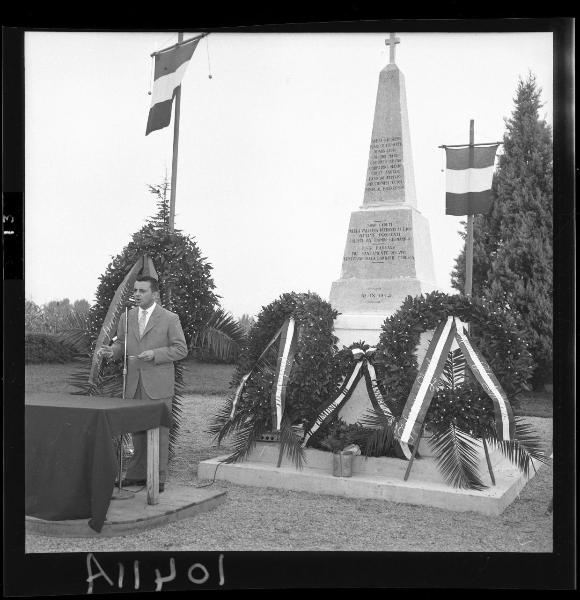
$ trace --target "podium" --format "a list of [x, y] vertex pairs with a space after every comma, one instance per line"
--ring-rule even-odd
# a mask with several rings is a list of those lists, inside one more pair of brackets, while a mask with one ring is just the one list
[[115, 436], [138, 431], [147, 431], [148, 447], [147, 502], [155, 505], [159, 499], [159, 445], [159, 426], [171, 427], [171, 414], [163, 401], [126, 399], [95, 396], [82, 396], [57, 393], [27, 393], [25, 397], [25, 515], [52, 521], [89, 518], [89, 527], [100, 533], [107, 514], [117, 472], [117, 463], [112, 441]]

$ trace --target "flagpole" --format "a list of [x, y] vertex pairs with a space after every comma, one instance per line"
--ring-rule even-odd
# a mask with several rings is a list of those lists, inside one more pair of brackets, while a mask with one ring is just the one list
[[[486, 146], [490, 146], [502, 144], [504, 143], [502, 141], [498, 141], [496, 142], [487, 142], [475, 144], [471, 145], [475, 147]], [[456, 144], [454, 145], [439, 145], [438, 148], [443, 148], [441, 149], [450, 148], [463, 148], [467, 146], [464, 144]]]
[[[184, 40], [179, 41], [171, 46], [162, 49], [157, 51], [150, 54], [151, 57], [154, 57], [160, 54], [174, 49], [180, 46], [196, 40], [200, 40], [210, 34], [210, 32], [206, 32], [196, 37], [183, 41]], [[181, 35], [183, 38], [183, 34], [178, 34]]]
[[[472, 294], [473, 255], [473, 226], [474, 214], [468, 214], [467, 226], [466, 249], [466, 267], [465, 290], [465, 295], [469, 298]], [[469, 157], [469, 169], [473, 168], [474, 162], [474, 120], [470, 119], [470, 126]]]
[[[176, 90], [175, 102], [174, 123], [173, 150], [170, 198], [170, 204], [169, 227], [170, 231], [174, 230], [175, 209], [176, 193], [177, 172], [178, 156], [179, 131], [180, 111], [181, 83]], [[178, 32], [178, 45], [183, 39], [183, 32]]]

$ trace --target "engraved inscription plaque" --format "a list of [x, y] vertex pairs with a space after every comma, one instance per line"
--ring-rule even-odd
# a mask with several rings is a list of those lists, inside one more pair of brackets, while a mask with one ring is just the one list
[[409, 211], [367, 212], [360, 212], [351, 214], [351, 220], [348, 232], [342, 267], [342, 277], [373, 278], [389, 278], [414, 275], [413, 227]]
[[400, 136], [386, 137], [376, 138], [372, 140], [370, 149], [369, 162], [365, 191], [370, 192], [383, 192], [404, 189], [404, 176], [402, 150], [402, 141]]

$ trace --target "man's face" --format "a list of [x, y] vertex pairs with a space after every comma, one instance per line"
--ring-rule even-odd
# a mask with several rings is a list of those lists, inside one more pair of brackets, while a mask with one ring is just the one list
[[151, 281], [136, 281], [134, 285], [134, 296], [137, 306], [146, 309], [150, 307], [154, 301], [153, 292], [151, 288]]

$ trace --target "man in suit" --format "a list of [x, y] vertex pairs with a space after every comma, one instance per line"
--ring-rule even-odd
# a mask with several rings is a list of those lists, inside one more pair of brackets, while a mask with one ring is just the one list
[[[154, 296], [159, 289], [157, 280], [149, 276], [142, 276], [134, 284], [134, 296], [137, 306], [128, 312], [126, 397], [147, 400], [163, 400], [171, 412], [175, 381], [174, 362], [187, 356], [187, 346], [178, 315], [163, 308], [155, 302]], [[134, 454], [128, 465], [124, 485], [145, 485], [147, 473], [147, 445], [146, 432], [133, 433]], [[167, 475], [169, 428], [160, 427], [159, 470], [160, 491], [164, 491]], [[103, 347], [101, 351], [105, 357], [115, 360], [122, 360], [124, 355], [125, 341], [125, 315], [123, 314], [118, 325], [116, 342], [111, 347]]]

